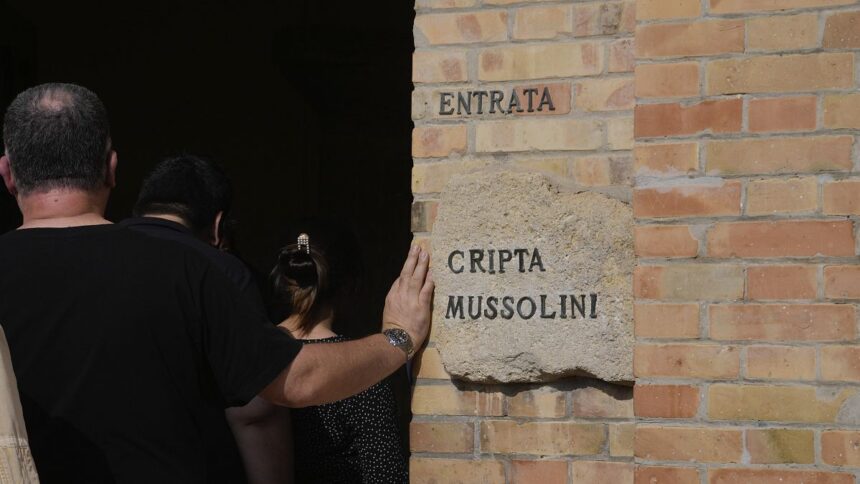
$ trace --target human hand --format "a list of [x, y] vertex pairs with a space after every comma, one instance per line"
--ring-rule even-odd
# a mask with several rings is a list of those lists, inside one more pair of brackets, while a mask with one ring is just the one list
[[386, 298], [385, 306], [383, 314], [383, 329], [398, 328], [405, 330], [411, 337], [415, 351], [419, 349], [429, 333], [434, 285], [433, 279], [428, 270], [429, 264], [429, 254], [417, 245], [413, 245], [403, 267], [400, 275], [393, 284]]

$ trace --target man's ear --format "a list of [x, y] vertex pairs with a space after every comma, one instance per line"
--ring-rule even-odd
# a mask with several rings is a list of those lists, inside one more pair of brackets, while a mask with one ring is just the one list
[[118, 159], [116, 151], [111, 150], [109, 156], [107, 171], [107, 177], [106, 182], [108, 187], [112, 189], [116, 187], [116, 174]]
[[220, 248], [222, 243], [221, 223], [223, 218], [224, 212], [220, 211], [216, 214], [212, 230], [212, 245], [216, 247]]
[[12, 196], [17, 197], [17, 193], [18, 194], [8, 157], [4, 154], [0, 159], [0, 176], [2, 176], [5, 185], [7, 189]]

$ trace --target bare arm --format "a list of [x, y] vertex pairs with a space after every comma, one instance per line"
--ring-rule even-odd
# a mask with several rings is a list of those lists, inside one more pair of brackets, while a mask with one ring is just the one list
[[291, 429], [291, 422], [288, 409], [274, 405], [258, 397], [243, 407], [234, 407], [226, 409], [226, 415], [243, 461], [249, 484], [293, 484], [293, 451]]
[[[379, 334], [354, 341], [323, 345], [306, 345], [291, 364], [271, 383], [262, 391], [261, 396], [274, 403], [292, 407], [302, 407], [327, 403], [343, 399], [365, 390], [389, 375], [407, 361], [404, 352], [390, 344], [386, 336]], [[432, 278], [428, 274], [429, 255], [415, 245], [407, 258], [400, 276], [394, 283], [387, 297], [383, 317], [383, 326], [402, 328], [410, 335], [416, 350], [422, 345], [429, 331], [433, 284]]]

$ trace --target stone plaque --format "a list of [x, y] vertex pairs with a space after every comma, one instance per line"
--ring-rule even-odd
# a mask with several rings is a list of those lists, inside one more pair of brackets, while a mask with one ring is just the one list
[[437, 284], [434, 313], [436, 339], [446, 371], [458, 379], [479, 382], [542, 382], [574, 375], [591, 376], [611, 382], [632, 382], [633, 331], [632, 310], [632, 275], [634, 266], [632, 209], [627, 203], [599, 193], [563, 191], [542, 174], [495, 171], [463, 175], [451, 181], [443, 193], [433, 232], [433, 273]]

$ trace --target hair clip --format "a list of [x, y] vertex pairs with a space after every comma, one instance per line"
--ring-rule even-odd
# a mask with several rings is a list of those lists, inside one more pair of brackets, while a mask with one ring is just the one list
[[309, 237], [306, 233], [302, 233], [298, 236], [297, 243], [299, 251], [304, 247], [304, 249], [307, 254], [310, 254]]

